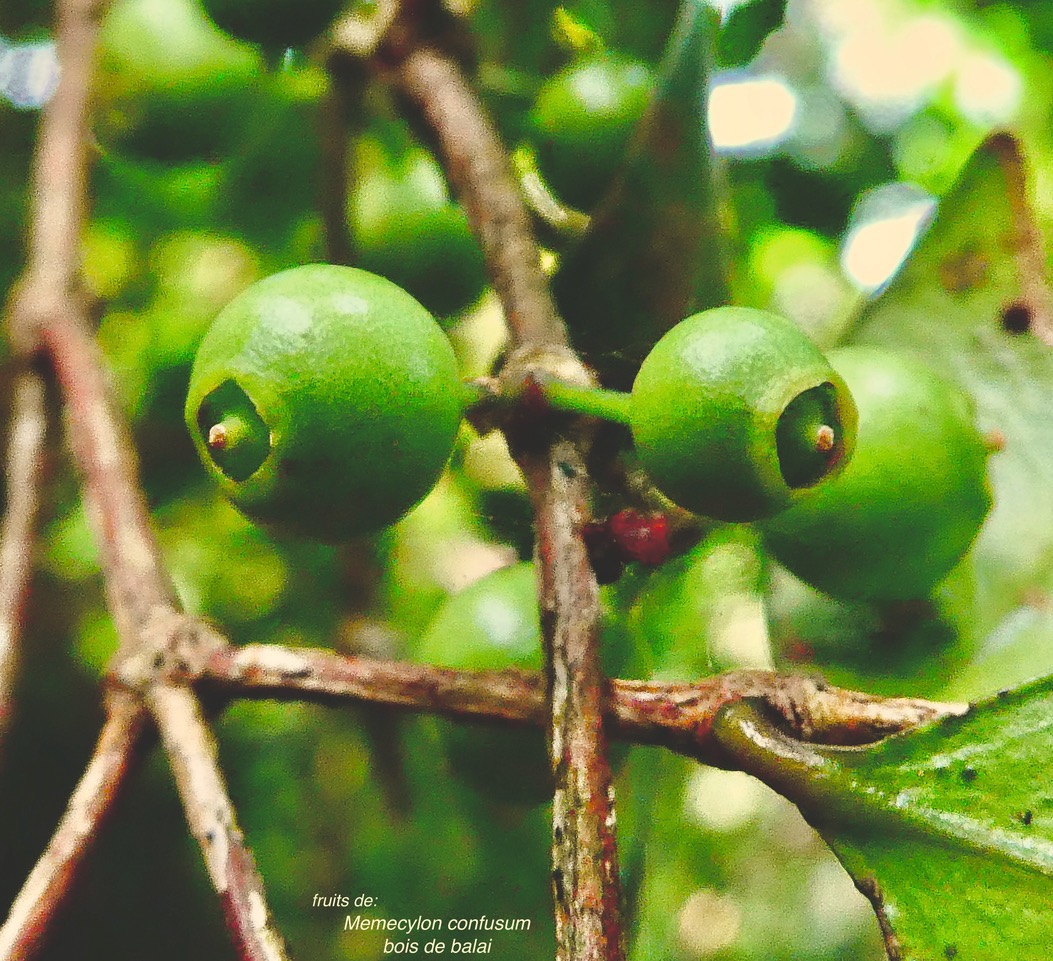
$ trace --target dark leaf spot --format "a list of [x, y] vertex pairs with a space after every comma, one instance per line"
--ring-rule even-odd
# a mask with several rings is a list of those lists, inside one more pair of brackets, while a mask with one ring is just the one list
[[976, 780], [978, 773], [976, 769], [970, 766], [963, 769], [961, 776], [964, 783], [971, 783]]
[[1001, 313], [1001, 324], [1004, 330], [1013, 334], [1023, 334], [1030, 330], [1032, 319], [1032, 312], [1030, 307], [1022, 301], [1016, 301], [1004, 307]]

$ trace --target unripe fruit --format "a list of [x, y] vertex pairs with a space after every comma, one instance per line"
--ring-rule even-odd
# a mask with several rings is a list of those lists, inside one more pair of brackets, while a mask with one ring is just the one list
[[538, 165], [550, 188], [569, 206], [589, 210], [602, 196], [624, 154], [634, 127], [645, 111], [652, 87], [652, 77], [646, 65], [631, 58], [609, 54], [572, 64], [546, 81], [538, 95], [530, 116]]
[[859, 408], [859, 435], [855, 454], [843, 473], [803, 502], [763, 524], [764, 539], [777, 559], [803, 580], [832, 595], [874, 600], [902, 600], [926, 597], [960, 560], [976, 536], [992, 503], [986, 475], [987, 448], [974, 423], [973, 407], [960, 390], [917, 361], [875, 348], [851, 347], [831, 353], [831, 361], [847, 382]]
[[380, 274], [403, 287], [440, 318], [456, 314], [477, 300], [487, 282], [482, 254], [463, 209], [449, 197], [441, 167], [425, 149], [415, 146], [391, 150], [379, 141], [364, 137], [356, 152], [353, 188], [348, 199], [348, 222], [357, 258], [362, 267]]
[[[543, 667], [541, 626], [534, 564], [523, 562], [491, 573], [445, 601], [423, 636], [417, 652], [417, 660], [449, 668], [492, 671], [510, 669], [538, 671]], [[543, 731], [451, 723], [441, 732], [451, 767], [466, 783], [485, 794], [505, 803], [539, 804], [552, 798], [552, 778]], [[627, 632], [612, 617], [606, 617], [601, 638], [603, 667], [610, 676], [636, 676], [647, 672]]]
[[142, 158], [178, 162], [204, 158], [218, 159], [240, 145], [253, 123], [253, 106], [259, 102], [262, 64], [252, 50], [236, 43], [210, 23], [194, 0], [120, 0], [107, 13], [100, 32], [96, 134], [104, 147]]
[[261, 45], [270, 50], [279, 51], [289, 47], [299, 47], [321, 34], [346, 4], [346, 0], [252, 0], [203, 0], [203, 6], [210, 19], [220, 28], [236, 38]]
[[641, 463], [659, 489], [680, 506], [714, 518], [737, 521], [757, 519], [783, 510], [835, 473], [850, 455], [855, 441], [856, 409], [845, 383], [814, 344], [792, 323], [773, 314], [749, 308], [721, 307], [691, 316], [666, 333], [645, 359], [634, 382], [629, 410], [632, 433]]
[[234, 504], [253, 520], [325, 541], [336, 541], [393, 523], [433, 487], [452, 450], [462, 414], [462, 393], [454, 351], [433, 318], [409, 295], [385, 279], [354, 268], [329, 265], [307, 265], [282, 272], [251, 285], [223, 309], [202, 341], [193, 368], [184, 416], [204, 466]]

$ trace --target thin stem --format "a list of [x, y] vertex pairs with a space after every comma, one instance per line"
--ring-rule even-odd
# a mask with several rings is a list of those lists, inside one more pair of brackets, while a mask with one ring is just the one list
[[581, 385], [555, 380], [543, 380], [538, 385], [548, 404], [555, 409], [569, 413], [595, 417], [627, 426], [631, 426], [631, 394], [595, 387]]
[[237, 949], [246, 961], [276, 961], [285, 957], [280, 940], [271, 927], [260, 880], [236, 828], [207, 728], [192, 693], [165, 685], [166, 655], [179, 646], [226, 643], [180, 612], [150, 524], [127, 425], [109, 395], [99, 348], [89, 335], [86, 302], [79, 275], [80, 236], [86, 212], [87, 117], [98, 20], [105, 5], [99, 0], [60, 0], [56, 43], [64, 71], [55, 95], [44, 111], [34, 163], [34, 198], [29, 263], [11, 305], [8, 320], [16, 346], [26, 354], [42, 348], [52, 362], [67, 409], [70, 438], [101, 548], [108, 603], [121, 640], [113, 671], [127, 684], [121, 695], [111, 698], [104, 735], [45, 854], [36, 865], [4, 929], [2, 944], [7, 957], [26, 958], [37, 947], [125, 779], [150, 709], [163, 735], [195, 836], [218, 818], [226, 830], [215, 838], [226, 856], [221, 866], [215, 848], [202, 847]]
[[80, 236], [86, 214], [86, 184], [89, 98], [98, 21], [106, 5], [100, 0], [63, 0], [57, 8], [57, 46], [63, 74], [55, 94], [43, 112], [33, 170], [34, 206], [30, 229], [29, 263], [12, 302], [8, 322], [16, 345], [27, 352], [42, 346], [50, 357], [65, 398], [74, 453], [84, 475], [87, 498], [99, 530], [107, 576], [108, 595], [122, 641], [130, 646], [155, 606], [174, 604], [174, 594], [161, 566], [159, 550], [151, 532], [145, 502], [137, 481], [135, 463], [128, 431], [110, 403], [99, 350], [88, 335], [87, 301], [80, 282]]
[[122, 657], [139, 646], [142, 631], [157, 609], [175, 609], [176, 601], [151, 525], [145, 499], [138, 484], [137, 471], [128, 428], [117, 413], [103, 374], [103, 362], [98, 348], [85, 329], [84, 317], [79, 314], [54, 316], [39, 333], [50, 355], [65, 399], [73, 451], [84, 480], [86, 498], [102, 554], [108, 600], [121, 641]]
[[283, 940], [272, 923], [264, 894], [263, 883], [240, 829], [219, 768], [216, 746], [193, 694], [185, 689], [157, 683], [147, 693], [148, 704], [157, 721], [162, 740], [169, 758], [191, 832], [198, 842], [213, 886], [219, 895], [228, 927], [242, 958], [248, 961], [286, 961], [287, 956]]
[[505, 311], [506, 319], [516, 345], [567, 345], [567, 332], [552, 299], [528, 215], [511, 168], [509, 156], [477, 97], [458, 65], [441, 51], [424, 45], [416, 45], [393, 54], [400, 61], [394, 79], [400, 90], [418, 109], [438, 138], [447, 173], [477, 235], [489, 273]]
[[22, 618], [32, 567], [32, 545], [38, 506], [46, 423], [43, 380], [37, 373], [28, 370], [21, 372], [15, 383], [6, 472], [8, 501], [0, 533], [0, 740], [8, 727], [12, 709], [12, 693], [17, 666]]
[[98, 22], [107, 5], [106, 0], [61, 0], [56, 7], [56, 47], [62, 73], [58, 89], [44, 111], [33, 170], [32, 192], [34, 208], [29, 228], [27, 286], [35, 288], [32, 292], [56, 306], [78, 283], [80, 237], [84, 218], [87, 175], [88, 125], [90, 82]]
[[[458, 671], [426, 665], [344, 656], [327, 649], [289, 648], [277, 645], [250, 645], [240, 648], [218, 647], [186, 678], [229, 697], [317, 702], [331, 706], [365, 703], [418, 712], [436, 713], [460, 720], [541, 727], [548, 721], [543, 676], [514, 670], [491, 672]], [[613, 735], [623, 740], [666, 747], [698, 759], [712, 760], [711, 722], [723, 705], [747, 697], [761, 698], [784, 720], [786, 732], [803, 741], [854, 746], [967, 711], [967, 705], [908, 698], [885, 698], [828, 686], [822, 679], [757, 670], [740, 670], [704, 678], [692, 684], [610, 680], [604, 710]]]
[[[599, 662], [599, 609], [597, 581], [581, 533], [583, 519], [588, 518], [592, 487], [585, 465], [586, 438], [551, 438], [545, 446], [506, 430], [511, 450], [526, 478], [535, 514], [542, 633], [547, 655], [551, 717], [549, 747], [556, 786], [553, 805], [553, 872], [558, 960], [565, 961], [622, 961], [624, 953], [612, 788], [603, 728], [604, 681]], [[419, 40], [409, 19], [396, 23], [379, 58], [391, 67], [397, 88], [418, 110], [438, 141], [449, 179], [479, 240], [511, 334], [512, 349], [502, 377], [518, 384], [541, 357], [559, 365], [561, 378], [590, 382], [590, 374], [568, 347], [567, 330], [556, 309], [540, 260], [540, 251], [505, 147], [471, 86], [452, 57]]]
[[489, 382], [477, 380], [466, 380], [461, 382], [461, 401], [462, 409], [467, 414], [480, 405], [488, 406], [499, 403], [500, 399], [493, 384]]
[[350, 138], [346, 117], [350, 114], [349, 97], [341, 77], [334, 75], [334, 81], [330, 86], [321, 105], [319, 120], [320, 132], [320, 192], [319, 205], [324, 231], [327, 262], [348, 265], [353, 263], [353, 250], [347, 224], [347, 199], [349, 191], [349, 175], [347, 157]]

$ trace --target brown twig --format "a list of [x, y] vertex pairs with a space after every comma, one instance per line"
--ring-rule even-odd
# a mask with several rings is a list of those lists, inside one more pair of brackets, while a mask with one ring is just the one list
[[[494, 672], [460, 671], [396, 661], [347, 657], [322, 649], [296, 649], [273, 645], [251, 645], [240, 648], [221, 646], [192, 661], [183, 677], [228, 697], [305, 701], [335, 706], [345, 703], [369, 703], [410, 711], [434, 713], [461, 720], [542, 727], [548, 720], [544, 677], [514, 670]], [[887, 698], [833, 687], [814, 677], [745, 669], [705, 678], [689, 684], [611, 680], [604, 710], [613, 735], [623, 740], [665, 747], [710, 763], [710, 723], [723, 705], [744, 698], [761, 698], [783, 719], [787, 731], [798, 739], [825, 744], [860, 745], [946, 717], [964, 714], [968, 705], [909, 698]]]
[[172, 685], [171, 678], [216, 650], [227, 647], [227, 641], [202, 622], [164, 605], [156, 606], [139, 632], [135, 648], [119, 658], [114, 668], [114, 680], [126, 690], [138, 694], [156, 724], [172, 770], [190, 830], [198, 842], [213, 886], [220, 898], [229, 933], [243, 961], [285, 961], [284, 942], [272, 923], [261, 878], [242, 835], [219, 766], [214, 739], [192, 691]]
[[77, 287], [81, 230], [84, 217], [87, 173], [88, 113], [90, 82], [98, 22], [108, 0], [64, 0], [57, 5], [56, 46], [63, 73], [57, 91], [44, 110], [33, 165], [33, 215], [30, 223], [27, 271], [21, 289], [22, 304], [12, 309], [12, 335], [20, 336], [19, 308], [26, 310], [25, 326], [31, 328], [33, 319], [63, 311], [71, 290]]
[[[60, 904], [126, 777], [150, 711], [159, 727], [174, 768], [186, 812], [225, 907], [231, 933], [243, 959], [273, 961], [285, 954], [270, 924], [260, 882], [234, 820], [205, 725], [192, 694], [165, 687], [162, 652], [206, 631], [180, 615], [149, 521], [128, 430], [109, 397], [101, 356], [88, 331], [86, 301], [79, 275], [80, 236], [85, 216], [89, 93], [98, 20], [105, 6], [101, 0], [63, 0], [58, 7], [57, 46], [63, 74], [55, 95], [44, 111], [34, 164], [34, 202], [27, 269], [13, 298], [7, 319], [14, 343], [25, 354], [42, 348], [53, 365], [65, 401], [74, 455], [84, 478], [85, 492], [101, 547], [108, 600], [121, 642], [114, 670], [129, 686], [108, 701], [109, 716], [97, 749], [46, 852], [32, 872], [3, 929], [6, 957], [29, 957]], [[227, 832], [219, 841], [207, 834], [218, 817]], [[224, 864], [216, 864], [216, 845], [223, 841]]]
[[14, 343], [26, 354], [43, 346], [53, 364], [65, 396], [73, 446], [100, 529], [111, 604], [122, 639], [129, 643], [156, 604], [171, 604], [173, 595], [161, 570], [125, 429], [109, 408], [101, 358], [87, 333], [86, 298], [80, 282], [80, 239], [85, 216], [89, 96], [98, 19], [106, 5], [100, 0], [64, 0], [57, 8], [57, 49], [63, 72], [58, 88], [43, 112], [33, 170], [33, 206], [27, 268], [13, 298], [7, 320]]
[[557, 312], [543, 271], [530, 220], [513, 174], [508, 153], [456, 62], [432, 47], [414, 45], [407, 50], [387, 51], [398, 63], [394, 77], [398, 88], [418, 109], [438, 139], [450, 181], [479, 238], [488, 271], [500, 299], [515, 344], [549, 346], [568, 343], [565, 327]]
[[[104, 4], [95, 0], [65, 0], [58, 6], [57, 49], [64, 73], [55, 94], [43, 112], [33, 170], [33, 206], [27, 267], [11, 299], [5, 319], [14, 346], [26, 356], [39, 347], [45, 331], [84, 324], [84, 301], [78, 283], [80, 235], [84, 217], [88, 97], [97, 23]], [[94, 754], [47, 849], [31, 873], [0, 932], [0, 959], [28, 958], [40, 943], [41, 937], [67, 893], [111, 806], [130, 766], [146, 715], [129, 697], [110, 702], [110, 714]], [[78, 358], [71, 358], [65, 366], [76, 365]]]
[[[612, 791], [603, 730], [603, 689], [598, 646], [598, 586], [581, 536], [592, 486], [585, 469], [585, 443], [560, 437], [543, 445], [507, 430], [513, 454], [525, 474], [535, 511], [543, 634], [549, 661], [550, 747], [556, 786], [553, 807], [553, 874], [558, 958], [568, 961], [620, 961], [624, 956]], [[419, 111], [436, 137], [452, 185], [478, 238], [511, 333], [513, 349], [502, 378], [514, 385], [524, 383], [532, 370], [555, 367], [563, 378], [589, 383], [590, 374], [569, 350], [567, 330], [556, 309], [540, 261], [540, 251], [505, 148], [456, 61], [439, 50], [415, 40], [412, 23], [397, 25], [379, 58], [392, 65], [394, 84]]]
[[86, 502], [101, 551], [109, 604], [121, 641], [121, 658], [130, 655], [139, 645], [142, 631], [157, 609], [174, 609], [177, 600], [163, 567], [160, 551], [150, 525], [147, 507], [137, 479], [137, 469], [128, 430], [116, 411], [105, 379], [103, 360], [94, 340], [88, 335], [83, 316], [73, 308], [58, 312], [41, 327], [40, 336], [54, 367], [64, 397], [73, 452], [84, 479]]
[[620, 886], [614, 828], [614, 806], [603, 721], [606, 692], [599, 657], [600, 608], [597, 582], [581, 532], [587, 520], [590, 483], [580, 447], [560, 438], [541, 458], [520, 450], [518, 460], [526, 476], [534, 506], [540, 586], [539, 595], [543, 633], [550, 656], [549, 687], [551, 718], [550, 738], [556, 784], [553, 811], [553, 878], [556, 900], [557, 956], [572, 961], [615, 961], [625, 956], [620, 920]]
[[191, 831], [201, 848], [211, 881], [220, 898], [225, 918], [241, 956], [248, 961], [285, 961], [287, 956], [283, 941], [271, 921], [262, 882], [251, 853], [245, 843], [219, 769], [215, 743], [194, 695], [184, 688], [155, 683], [149, 690], [147, 698], [173, 769]]
[[10, 722], [14, 678], [17, 667], [22, 617], [32, 569], [33, 540], [39, 497], [46, 423], [44, 384], [40, 376], [31, 370], [20, 372], [15, 382], [6, 471], [7, 505], [0, 533], [0, 741]]
[[345, 77], [347, 68], [334, 58], [329, 67], [334, 79], [322, 102], [319, 118], [320, 172], [320, 187], [319, 208], [323, 225], [327, 260], [331, 263], [349, 265], [353, 263], [353, 249], [347, 221], [347, 203], [349, 188], [348, 164], [349, 132], [346, 118], [351, 108], [348, 89], [356, 86], [354, 79]]
[[[213, 755], [200, 749], [210, 736], [201, 717], [173, 697], [153, 696], [164, 685], [164, 651], [211, 632], [178, 613], [138, 482], [127, 428], [116, 415], [102, 372], [101, 360], [72, 299], [66, 310], [43, 325], [39, 333], [51, 356], [66, 400], [74, 452], [84, 476], [86, 496], [100, 540], [109, 602], [121, 640], [114, 670], [128, 688], [141, 693], [164, 737], [191, 829], [209, 820], [225, 790]], [[236, 867], [221, 877], [210, 872], [225, 907], [232, 937], [245, 959], [271, 961], [278, 956], [273, 945], [281, 943], [272, 930], [258, 877], [249, 867], [253, 859], [236, 831], [228, 837], [231, 863]], [[199, 790], [200, 781], [187, 778], [179, 762], [187, 757], [195, 760], [194, 773], [212, 767], [212, 791], [206, 795]], [[70, 860], [62, 869], [63, 875], [71, 875], [90, 846], [91, 834], [80, 845], [58, 847]], [[131, 715], [126, 722], [135, 732], [144, 729], [147, 712], [141, 701], [130, 705], [122, 701], [122, 709]], [[115, 799], [128, 766], [125, 762], [111, 788], [99, 795], [100, 819]], [[211, 845], [195, 830], [208, 864], [213, 857]], [[136, 740], [129, 737], [125, 747], [130, 751]]]
[[108, 816], [132, 766], [145, 728], [146, 714], [129, 694], [115, 694], [108, 706], [108, 715], [95, 750], [45, 851], [34, 867], [12, 905], [7, 919], [0, 929], [0, 960], [5, 961], [26, 961], [38, 951], [51, 920], [64, 902], [81, 864]]

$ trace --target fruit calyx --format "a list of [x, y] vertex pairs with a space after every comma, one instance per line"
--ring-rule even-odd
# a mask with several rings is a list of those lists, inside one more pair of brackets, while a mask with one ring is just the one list
[[788, 487], [795, 489], [810, 487], [818, 483], [836, 467], [845, 454], [844, 434], [841, 413], [838, 409], [837, 391], [835, 386], [828, 382], [804, 391], [791, 400], [780, 416], [776, 426], [776, 447], [780, 470]]
[[235, 380], [226, 380], [206, 396], [198, 409], [197, 424], [209, 456], [221, 472], [234, 481], [246, 480], [263, 465], [271, 451], [271, 432], [247, 393]]

